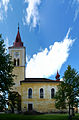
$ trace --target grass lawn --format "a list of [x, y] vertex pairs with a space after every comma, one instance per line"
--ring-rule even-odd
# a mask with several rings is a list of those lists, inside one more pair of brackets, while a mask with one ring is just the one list
[[[0, 120], [68, 120], [68, 115], [66, 114], [52, 114], [38, 115], [25, 115], [11, 114], [0, 114]], [[76, 116], [71, 119], [73, 120], [79, 120], [79, 114], [76, 114]]]

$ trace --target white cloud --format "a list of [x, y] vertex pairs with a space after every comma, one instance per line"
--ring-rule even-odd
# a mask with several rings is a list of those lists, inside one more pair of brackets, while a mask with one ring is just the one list
[[[28, 55], [26, 55], [26, 62], [28, 63], [30, 59], [30, 56]], [[27, 54], [27, 53], [26, 52], [26, 54]]]
[[79, 6], [75, 11], [74, 21], [76, 21], [77, 17], [79, 13]]
[[[69, 4], [72, 8], [74, 11], [75, 14], [74, 14], [74, 22], [76, 21], [77, 18], [79, 13], [79, 0], [69, 0]], [[75, 7], [74, 6], [75, 6]], [[73, 7], [74, 7], [74, 8]]]
[[60, 81], [63, 81], [63, 78], [61, 78]]
[[2, 4], [4, 7], [5, 12], [7, 12], [8, 9], [8, 5], [10, 1], [8, 0], [2, 0]]
[[75, 11], [73, 12], [75, 13], [74, 16], [74, 22], [75, 22], [79, 14], [79, 0], [71, 0], [73, 1], [69, 0], [70, 4], [70, 5], [73, 9], [73, 6]]
[[8, 7], [10, 0], [1, 0], [0, 3], [0, 21], [2, 21], [4, 17], [4, 12], [6, 16], [6, 14], [8, 9]]
[[79, 14], [79, 0], [67, 0], [69, 1], [65, 0], [61, 0], [61, 2], [65, 4], [65, 2], [68, 2], [68, 7], [67, 5], [68, 8], [66, 8], [66, 11], [70, 8], [73, 9], [74, 12], [74, 16], [73, 21], [75, 22]]
[[33, 59], [32, 57], [28, 63], [27, 64], [26, 71], [26, 75], [27, 79], [28, 77], [33, 78], [39, 77], [40, 78], [44, 77], [48, 77], [55, 74], [57, 71], [58, 70], [60, 70], [64, 62], [66, 62], [69, 55], [70, 46], [74, 43], [73, 42], [75, 41], [70, 38], [69, 37], [70, 27], [66, 36], [63, 41], [59, 42], [55, 42], [54, 45], [50, 45], [49, 47], [49, 51], [46, 47], [43, 51], [33, 55]]
[[13, 8], [11, 4], [10, 3], [10, 8], [12, 12], [13, 10]]
[[0, 21], [4, 20], [3, 19], [3, 13], [4, 12], [0, 11]]
[[27, 6], [26, 11], [25, 21], [28, 25], [32, 25], [30, 26], [35, 28], [37, 25], [38, 23], [39, 25], [39, 17], [38, 6], [40, 5], [41, 1], [42, 0], [25, 0], [25, 3], [28, 3], [28, 8]]

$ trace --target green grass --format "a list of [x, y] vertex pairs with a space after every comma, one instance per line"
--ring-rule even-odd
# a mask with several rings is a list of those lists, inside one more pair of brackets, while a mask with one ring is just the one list
[[[66, 114], [52, 114], [38, 115], [25, 115], [11, 114], [0, 114], [0, 120], [68, 120], [68, 115]], [[71, 119], [73, 120], [79, 120], [79, 114], [76, 115], [76, 116]]]

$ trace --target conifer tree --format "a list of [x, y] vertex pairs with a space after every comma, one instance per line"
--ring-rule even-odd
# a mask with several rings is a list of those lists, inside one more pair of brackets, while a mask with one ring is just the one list
[[13, 79], [14, 75], [12, 74], [13, 68], [13, 64], [11, 60], [11, 58], [9, 54], [7, 54], [6, 49], [4, 43], [4, 39], [3, 41], [1, 34], [0, 37], [0, 95], [2, 95], [0, 98], [1, 99], [0, 101], [0, 105], [1, 109], [3, 105], [4, 108], [6, 104], [6, 95], [10, 90], [11, 88], [14, 84]]
[[57, 92], [55, 97], [56, 99], [56, 104], [55, 102], [56, 108], [61, 109], [63, 109], [68, 108], [69, 110], [69, 116], [73, 116], [74, 114], [74, 107], [77, 107], [79, 100], [78, 102], [79, 92], [79, 75], [77, 71], [76, 73], [76, 70], [69, 65], [67, 68], [67, 69], [64, 73], [63, 81], [62, 81], [58, 87], [58, 92]]

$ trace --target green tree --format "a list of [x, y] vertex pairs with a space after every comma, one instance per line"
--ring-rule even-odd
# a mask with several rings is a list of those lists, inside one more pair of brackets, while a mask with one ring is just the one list
[[8, 104], [11, 109], [12, 113], [14, 113], [14, 108], [16, 108], [18, 112], [21, 110], [21, 97], [18, 93], [18, 92], [13, 91], [12, 93], [10, 90], [9, 94], [9, 98], [8, 96], [9, 101]]
[[13, 66], [13, 62], [12, 64], [11, 58], [9, 54], [7, 54], [4, 42], [4, 39], [3, 41], [1, 34], [0, 37], [0, 94], [2, 97], [1, 96], [2, 101], [3, 101], [5, 102], [0, 102], [0, 106], [2, 107], [2, 103], [4, 108], [6, 105], [6, 95], [10, 90], [11, 88], [14, 84], [13, 79], [14, 75], [12, 73], [14, 67]]
[[0, 95], [0, 112], [4, 110], [5, 108], [4, 107], [5, 103], [5, 99], [4, 99], [3, 95]]
[[[76, 70], [69, 65], [67, 68], [67, 69], [64, 73], [63, 81], [62, 81], [58, 87], [58, 92], [57, 92], [55, 97], [56, 99], [56, 104], [55, 102], [56, 108], [61, 109], [69, 108], [69, 116], [72, 115], [70, 116], [74, 115], [74, 107], [77, 107], [78, 103], [78, 99], [77, 98], [79, 95], [79, 75], [77, 71], [76, 73]], [[71, 111], [72, 114], [70, 114]]]
[[64, 82], [63, 82], [59, 84], [61, 85], [58, 86], [58, 92], [56, 92], [55, 99], [56, 99], [55, 104], [56, 108], [61, 110], [60, 111], [64, 110], [62, 109], [66, 109], [66, 98], [64, 90], [65, 85], [64, 87]]

